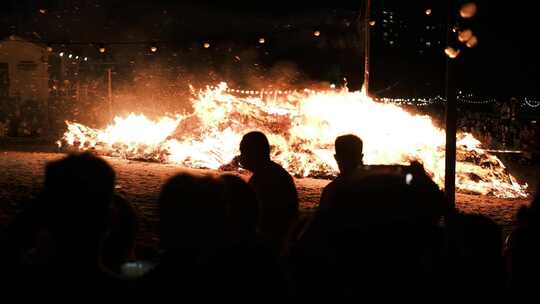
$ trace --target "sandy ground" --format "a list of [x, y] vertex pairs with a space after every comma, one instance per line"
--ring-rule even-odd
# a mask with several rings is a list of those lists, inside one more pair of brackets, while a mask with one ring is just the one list
[[[156, 202], [160, 187], [164, 181], [178, 172], [189, 171], [199, 174], [216, 173], [208, 170], [196, 170], [174, 165], [143, 162], [111, 158], [105, 158], [117, 171], [117, 191], [131, 202], [135, 207], [140, 219], [140, 228], [138, 238], [138, 243], [148, 247], [156, 246], [158, 241], [157, 230], [157, 206]], [[0, 147], [0, 223], [6, 224], [14, 215], [24, 207], [24, 202], [36, 195], [39, 191], [43, 180], [44, 166], [47, 162], [61, 157], [65, 154], [51, 152], [11, 151], [14, 149]], [[488, 216], [503, 226], [506, 233], [512, 225], [514, 214], [521, 205], [528, 203], [528, 200], [518, 199], [514, 200], [475, 195], [457, 194], [457, 206], [461, 211], [480, 213]], [[301, 207], [304, 214], [309, 214], [317, 205], [321, 190], [329, 181], [306, 178], [296, 180], [301, 202]]]

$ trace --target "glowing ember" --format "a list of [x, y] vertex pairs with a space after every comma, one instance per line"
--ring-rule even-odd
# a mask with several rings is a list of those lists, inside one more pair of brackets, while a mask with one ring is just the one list
[[461, 42], [466, 42], [470, 40], [473, 36], [473, 32], [471, 30], [467, 29], [460, 32], [459, 31], [458, 40]]
[[[194, 112], [172, 118], [165, 117], [153, 122], [142, 115], [131, 114], [126, 118], [117, 117], [113, 124], [102, 130], [92, 129], [80, 124], [67, 122], [69, 130], [64, 134], [63, 142], [78, 149], [94, 149], [103, 154], [128, 158], [153, 160], [195, 167], [217, 169], [230, 163], [238, 153], [238, 146], [243, 134], [252, 130], [261, 130], [267, 134], [272, 145], [272, 157], [294, 175], [302, 177], [313, 176], [327, 176], [336, 174], [337, 166], [333, 158], [333, 142], [338, 135], [352, 133], [361, 137], [364, 142], [365, 164], [407, 164], [412, 160], [420, 160], [439, 186], [444, 186], [444, 156], [445, 136], [444, 131], [435, 127], [429, 117], [413, 115], [394, 105], [375, 102], [360, 92], [335, 91], [319, 92], [308, 90], [279, 97], [274, 95], [267, 100], [256, 97], [236, 97], [226, 92], [226, 84], [222, 83], [217, 87], [202, 91], [192, 100]], [[510, 198], [527, 196], [527, 185], [520, 185], [507, 171], [501, 161], [481, 148], [481, 143], [469, 133], [458, 134], [457, 188], [461, 191], [492, 195]]]
[[458, 48], [457, 50], [451, 47], [447, 47], [445, 50], [446, 55], [450, 58], [453, 59], [454, 59], [459, 55], [460, 51]]
[[470, 18], [474, 17], [477, 12], [477, 7], [475, 3], [465, 3], [467, 4], [463, 4], [460, 10], [460, 13], [461, 17], [466, 18]]
[[476, 36], [472, 36], [466, 43], [466, 46], [470, 48], [471, 48], [475, 47], [478, 43], [478, 40]]

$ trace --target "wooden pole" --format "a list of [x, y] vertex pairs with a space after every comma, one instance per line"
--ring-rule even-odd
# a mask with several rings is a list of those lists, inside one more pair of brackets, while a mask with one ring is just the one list
[[[446, 104], [445, 113], [446, 135], [445, 158], [445, 194], [449, 203], [451, 208], [455, 208], [455, 186], [456, 164], [456, 142], [457, 120], [457, 104], [455, 79], [453, 76], [453, 71], [456, 59], [453, 59], [448, 56], [446, 58], [446, 75], [445, 84]], [[447, 39], [447, 46], [450, 46], [452, 41], [452, 19], [453, 9], [452, 0], [448, 0]]]
[[365, 17], [364, 15], [365, 40], [364, 68], [364, 90], [365, 94], [369, 96], [369, 81], [370, 61], [370, 33], [371, 35], [370, 26], [370, 18], [371, 4], [371, 0], [366, 0]]

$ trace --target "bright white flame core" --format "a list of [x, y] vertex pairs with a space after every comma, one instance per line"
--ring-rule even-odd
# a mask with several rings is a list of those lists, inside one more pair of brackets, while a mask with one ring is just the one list
[[[202, 91], [192, 100], [194, 112], [172, 118], [163, 116], [159, 121], [152, 121], [141, 115], [132, 114], [125, 118], [116, 117], [113, 124], [102, 130], [89, 128], [81, 124], [67, 122], [68, 130], [62, 139], [66, 144], [83, 150], [91, 148], [108, 155], [181, 164], [193, 167], [217, 169], [231, 162], [238, 153], [238, 146], [243, 134], [253, 130], [260, 130], [267, 134], [272, 147], [272, 157], [295, 176], [328, 176], [337, 172], [337, 166], [333, 158], [333, 144], [336, 137], [345, 134], [357, 134], [364, 142], [364, 161], [368, 164], [407, 164], [413, 160], [420, 160], [438, 185], [444, 186], [444, 156], [445, 136], [444, 131], [435, 127], [429, 117], [410, 114], [396, 105], [377, 103], [361, 92], [334, 91], [324, 92], [306, 91], [263, 100], [259, 97], [237, 97], [226, 93], [227, 85], [223, 83], [216, 87]], [[468, 133], [458, 134], [457, 170], [457, 188], [462, 191], [512, 198], [527, 196], [527, 185], [520, 185], [506, 170], [502, 161], [480, 148], [481, 143]]]

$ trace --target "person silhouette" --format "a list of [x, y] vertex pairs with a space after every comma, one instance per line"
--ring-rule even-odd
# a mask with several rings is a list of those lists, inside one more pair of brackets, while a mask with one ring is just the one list
[[213, 276], [210, 260], [219, 250], [223, 246], [226, 227], [225, 223], [226, 209], [220, 197], [221, 189], [217, 180], [209, 175], [197, 175], [186, 172], [181, 172], [167, 180], [162, 187], [158, 198], [159, 212], [160, 249], [161, 253], [157, 265], [145, 274], [136, 283], [137, 289], [144, 297], [153, 294], [160, 294], [164, 296], [175, 295], [180, 292], [188, 296], [202, 293], [202, 287], [211, 289], [208, 282]]
[[120, 278], [106, 268], [103, 263], [103, 248], [106, 237], [110, 230], [110, 217], [113, 204], [114, 187], [116, 176], [114, 169], [103, 159], [88, 152], [71, 154], [61, 159], [46, 163], [44, 185], [40, 198], [40, 205], [37, 216], [42, 219], [43, 229], [48, 237], [42, 239], [49, 248], [47, 261], [31, 275], [32, 279], [24, 282], [43, 293], [45, 297], [57, 295], [60, 291], [67, 290], [71, 292], [107, 292], [114, 293], [121, 292], [128, 286], [122, 283]]
[[259, 205], [259, 217], [258, 226], [261, 237], [265, 242], [279, 254], [282, 250], [290, 229], [297, 218], [299, 205], [298, 196], [293, 178], [283, 167], [271, 160], [270, 155], [270, 145], [266, 135], [258, 131], [253, 131], [244, 135], [240, 144], [240, 162], [243, 167], [252, 172], [252, 175], [247, 183], [254, 189]]
[[[505, 254], [507, 262], [508, 274], [508, 285], [510, 294], [514, 297], [524, 298], [535, 293], [536, 287], [538, 281], [537, 276], [540, 271], [540, 245], [538, 241], [540, 234], [540, 192], [537, 190], [536, 194], [531, 203], [528, 205], [521, 206], [515, 216], [515, 225], [505, 242]], [[540, 190], [540, 182], [536, 188]]]
[[[352, 134], [348, 134], [337, 137], [335, 141], [335, 153], [334, 157], [338, 165], [340, 174], [324, 188], [321, 194], [319, 206], [315, 213], [310, 219], [302, 228], [298, 235], [298, 240], [292, 249], [293, 259], [296, 259], [299, 269], [305, 267], [303, 257], [309, 256], [309, 259], [319, 260], [318, 254], [326, 255], [328, 247], [332, 247], [327, 242], [326, 236], [328, 232], [328, 214], [332, 207], [338, 199], [338, 194], [346, 190], [349, 182], [357, 177], [361, 179], [363, 168], [363, 141], [358, 137]], [[308, 261], [306, 269], [300, 270], [296, 270], [302, 273], [309, 273], [311, 266]], [[311, 278], [311, 275], [306, 276]]]
[[324, 188], [322, 192], [319, 206], [319, 210], [322, 210], [329, 207], [328, 206], [334, 199], [335, 193], [340, 184], [342, 184], [353, 176], [361, 174], [363, 166], [363, 142], [358, 136], [350, 134], [338, 136], [335, 141], [335, 153], [334, 157], [337, 163], [340, 172], [338, 176]]

